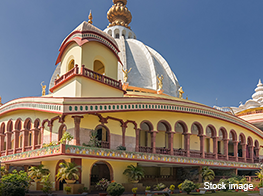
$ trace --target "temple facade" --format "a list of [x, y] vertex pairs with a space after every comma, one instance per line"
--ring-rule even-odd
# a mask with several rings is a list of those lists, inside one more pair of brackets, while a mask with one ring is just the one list
[[[231, 113], [220, 111], [205, 105], [184, 98], [183, 90], [169, 65], [161, 55], [153, 49], [136, 39], [136, 35], [129, 26], [132, 19], [131, 13], [126, 6], [128, 0], [113, 0], [113, 5], [108, 12], [109, 26], [103, 31], [93, 26], [91, 14], [88, 22], [84, 21], [64, 39], [59, 49], [59, 54], [56, 62], [57, 67], [50, 81], [48, 95], [43, 85], [42, 97], [26, 97], [12, 100], [0, 106], [0, 161], [8, 170], [19, 169], [26, 169], [33, 165], [42, 164], [51, 171], [51, 180], [55, 182], [54, 190], [60, 190], [62, 186], [55, 178], [60, 162], [74, 162], [82, 167], [79, 182], [92, 189], [95, 183], [103, 177], [121, 183], [128, 183], [128, 177], [122, 174], [128, 165], [141, 165], [145, 170], [145, 178], [140, 181], [145, 185], [149, 185], [158, 178], [174, 183], [179, 182], [182, 168], [197, 171], [204, 166], [209, 166], [219, 174], [227, 170], [237, 174], [252, 175], [258, 168], [263, 153], [260, 147], [263, 141], [263, 134], [261, 130], [247, 121]], [[69, 132], [74, 138], [69, 144], [58, 143], [65, 132]], [[89, 146], [92, 132], [96, 132], [96, 137], [100, 142], [100, 146]]]

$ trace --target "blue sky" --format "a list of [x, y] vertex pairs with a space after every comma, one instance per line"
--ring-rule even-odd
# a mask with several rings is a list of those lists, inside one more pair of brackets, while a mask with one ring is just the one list
[[[259, 78], [263, 79], [262, 75], [263, 71], [263, 0], [171, 0], [128, 0], [127, 6], [132, 13], [133, 19], [130, 25], [139, 40], [158, 51], [168, 62], [175, 74], [189, 99], [211, 106], [216, 104], [220, 106], [238, 106], [240, 101], [244, 102], [251, 97], [258, 82]], [[77, 26], [86, 19], [91, 9], [93, 14], [93, 24], [100, 29], [105, 29], [108, 24], [106, 13], [112, 4], [112, 0], [59, 0], [53, 1], [49, 0], [25, 0], [21, 1], [15, 0], [1, 0], [0, 5], [0, 56], [1, 60], [0, 83], [0, 94], [3, 103], [19, 97], [34, 96], [41, 96], [40, 82], [44, 81], [47, 86], [54, 70], [59, 47], [63, 39]]]

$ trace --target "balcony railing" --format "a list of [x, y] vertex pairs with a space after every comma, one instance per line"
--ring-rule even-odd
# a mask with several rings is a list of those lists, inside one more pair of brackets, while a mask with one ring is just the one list
[[199, 157], [200, 158], [202, 153], [199, 151], [190, 151], [190, 157]]
[[213, 153], [205, 153], [205, 158], [212, 159], [216, 158], [215, 157], [215, 154]]
[[101, 141], [101, 146], [102, 148], [106, 148], [109, 149], [110, 145], [109, 147], [109, 142], [107, 141]]
[[170, 154], [170, 149], [164, 148], [156, 148], [156, 153], [159, 154]]
[[25, 151], [29, 151], [32, 150], [32, 146], [26, 146], [25, 149]]
[[232, 156], [229, 155], [228, 157], [229, 161], [236, 161], [236, 157]]
[[84, 67], [84, 65], [81, 66], [81, 69], [79, 74], [79, 69], [77, 64], [76, 66], [66, 73], [57, 79], [55, 81], [55, 86], [49, 90], [52, 90], [53, 92], [53, 88], [57, 88], [55, 87], [60, 84], [74, 76], [81, 75], [85, 77], [102, 83], [115, 88], [122, 90], [122, 85], [121, 80], [118, 81], [106, 76], [93, 71]]
[[238, 157], [238, 162], [245, 162], [245, 158], [241, 157]]
[[246, 159], [248, 163], [253, 163], [253, 159], [252, 158], [248, 158]]
[[218, 154], [218, 159], [221, 160], [226, 160], [226, 155]]
[[186, 150], [178, 149], [174, 149], [174, 155], [179, 156], [186, 156]]
[[139, 146], [139, 152], [150, 153], [152, 153], [152, 148], [151, 147]]

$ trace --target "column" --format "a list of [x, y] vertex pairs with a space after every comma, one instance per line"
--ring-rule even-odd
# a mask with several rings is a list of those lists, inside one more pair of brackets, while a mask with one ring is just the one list
[[184, 137], [184, 149], [186, 152], [186, 156], [189, 157], [190, 157], [190, 135], [192, 134], [188, 133], [183, 133]]
[[223, 139], [224, 146], [224, 150], [225, 160], [228, 160], [228, 144], [229, 140], [227, 139]]
[[5, 134], [0, 134], [0, 157], [1, 155], [1, 151], [5, 150], [4, 149], [4, 144]]
[[173, 142], [174, 132], [169, 132], [168, 135], [168, 144], [170, 151], [170, 155], [174, 155], [173, 148]]
[[52, 131], [53, 123], [52, 125], [49, 121], [48, 124], [50, 134], [49, 138], [50, 137], [49, 141], [52, 142], [52, 133], [53, 129]]
[[244, 162], [246, 162], [246, 144], [241, 144], [242, 146], [242, 157]]
[[259, 158], [259, 148], [257, 147], [255, 147], [255, 154], [257, 155], [255, 155], [258, 160]]
[[136, 140], [135, 151], [138, 152], [139, 152], [139, 137], [140, 129], [136, 129], [135, 132], [136, 130]]
[[250, 154], [250, 158], [252, 159], [252, 163], [254, 163], [254, 147], [255, 146], [251, 145], [249, 146], [248, 146]]
[[25, 129], [20, 131], [24, 132], [23, 133], [22, 149], [22, 153], [23, 152], [25, 151], [25, 147], [28, 146], [28, 130]]
[[[82, 159], [80, 158], [71, 158], [71, 163], [75, 163], [76, 165], [82, 167]], [[79, 181], [78, 179], [79, 183], [80, 184], [81, 184], [81, 180], [82, 176], [81, 168], [79, 168]]]
[[214, 158], [217, 159], [218, 159], [217, 153], [218, 151], [218, 147], [217, 140], [218, 142], [218, 137], [214, 137], [216, 136], [212, 137], [213, 141], [213, 150]]
[[151, 133], [151, 141], [152, 153], [156, 153], [156, 133], [157, 132], [153, 131]]
[[38, 138], [39, 132], [39, 130], [37, 129], [33, 129], [32, 132], [33, 132], [33, 136], [32, 149], [34, 150], [36, 145], [37, 145]]
[[7, 131], [6, 134], [6, 155], [8, 155], [8, 150], [11, 149], [11, 138], [12, 132]]
[[202, 183], [202, 166], [199, 166], [198, 171], [199, 171], [198, 182], [201, 183]]
[[80, 145], [80, 126], [81, 118], [83, 118], [83, 116], [72, 116], [74, 119], [75, 128], [74, 129], [74, 137], [73, 144], [76, 145]]
[[41, 126], [40, 130], [41, 138], [41, 147], [40, 148], [44, 147], [43, 146], [44, 134], [44, 126]]
[[125, 134], [127, 126], [128, 125], [123, 124], [121, 125], [122, 129], [122, 146], [126, 147], [125, 146]]
[[201, 158], [205, 158], [205, 135], [201, 135], [199, 136], [200, 140], [200, 148]]
[[235, 161], [238, 161], [238, 141], [233, 141], [234, 153]]

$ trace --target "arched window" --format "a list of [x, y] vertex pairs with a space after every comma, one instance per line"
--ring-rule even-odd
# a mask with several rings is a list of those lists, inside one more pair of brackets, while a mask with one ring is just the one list
[[118, 32], [115, 36], [116, 39], [119, 39], [119, 34]]
[[94, 71], [102, 75], [105, 73], [105, 69], [104, 65], [101, 61], [97, 60], [95, 60], [94, 63]]
[[110, 139], [110, 135], [109, 131], [107, 127], [102, 125], [98, 125], [100, 126], [97, 126], [95, 130], [97, 133], [96, 137], [100, 143], [102, 148], [110, 148], [110, 141], [109, 143]]
[[75, 62], [73, 58], [69, 63], [68, 66], [68, 71], [74, 68], [74, 67]]

